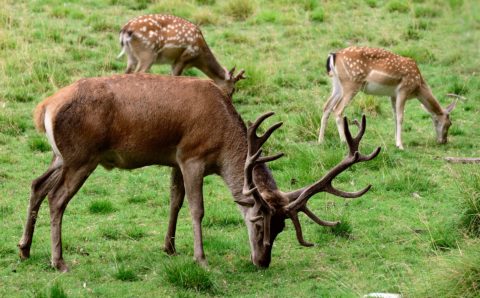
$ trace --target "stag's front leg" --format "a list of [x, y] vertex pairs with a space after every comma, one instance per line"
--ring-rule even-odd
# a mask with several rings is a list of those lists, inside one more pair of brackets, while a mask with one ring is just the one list
[[196, 261], [202, 266], [206, 266], [207, 262], [205, 258], [203, 247], [202, 232], [201, 223], [204, 215], [203, 194], [202, 188], [203, 186], [203, 178], [204, 166], [202, 162], [196, 161], [187, 161], [181, 165], [181, 168], [184, 180], [185, 189], [189, 205], [192, 220], [194, 236], [194, 256]]
[[168, 229], [165, 238], [165, 243], [164, 250], [169, 254], [173, 254], [176, 252], [175, 247], [175, 238], [176, 226], [179, 212], [183, 204], [185, 193], [184, 183], [182, 174], [179, 168], [173, 168], [171, 175], [171, 182], [170, 205], [170, 213]]

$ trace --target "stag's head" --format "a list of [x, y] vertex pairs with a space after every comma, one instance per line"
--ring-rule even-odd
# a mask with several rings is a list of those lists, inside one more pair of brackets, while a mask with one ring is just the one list
[[235, 91], [235, 86], [238, 81], [246, 78], [244, 75], [245, 71], [242, 69], [239, 73], [235, 75], [235, 71], [236, 67], [233, 67], [229, 72], [225, 67], [225, 78], [222, 80], [216, 81], [216, 83], [221, 89], [225, 91], [229, 98], [231, 98]]
[[268, 267], [271, 260], [271, 253], [274, 241], [278, 234], [283, 231], [286, 219], [291, 219], [294, 225], [299, 243], [304, 246], [314, 246], [304, 240], [297, 212], [303, 212], [316, 223], [323, 226], [335, 226], [340, 222], [323, 221], [307, 208], [307, 202], [314, 195], [320, 192], [327, 192], [345, 198], [357, 198], [363, 195], [370, 189], [370, 185], [362, 190], [355, 192], [346, 192], [336, 188], [331, 184], [334, 178], [355, 163], [370, 160], [377, 156], [380, 151], [380, 146], [369, 155], [360, 154], [358, 148], [366, 126], [366, 120], [364, 115], [357, 136], [352, 138], [346, 118], [344, 118], [344, 126], [349, 152], [345, 158], [319, 180], [311, 185], [291, 192], [283, 192], [278, 189], [274, 180], [265, 163], [281, 158], [283, 153], [270, 156], [263, 156], [261, 147], [273, 132], [283, 124], [278, 123], [269, 128], [261, 137], [257, 135], [256, 130], [265, 119], [269, 117], [274, 113], [266, 113], [258, 118], [247, 130], [248, 146], [248, 152], [244, 169], [244, 183], [243, 192], [245, 200], [237, 202], [241, 205], [246, 206], [245, 217], [247, 224], [251, 249], [251, 260], [258, 267]]

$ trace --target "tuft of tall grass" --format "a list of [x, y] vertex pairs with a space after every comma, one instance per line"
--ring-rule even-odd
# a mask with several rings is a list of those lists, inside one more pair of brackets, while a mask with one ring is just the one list
[[137, 275], [133, 269], [126, 268], [124, 265], [120, 265], [117, 269], [117, 271], [113, 274], [114, 278], [115, 278], [122, 281], [127, 281], [131, 282], [136, 281], [140, 279]]
[[65, 292], [63, 288], [57, 282], [50, 287], [50, 293], [49, 298], [66, 298], [68, 297]]
[[49, 143], [45, 140], [45, 138], [39, 136], [35, 136], [29, 139], [29, 148], [33, 151], [46, 152], [50, 151], [50, 147]]
[[232, 0], [228, 2], [228, 3], [225, 7], [225, 12], [232, 17], [237, 20], [245, 20], [251, 16], [254, 12], [256, 8], [255, 3], [254, 1], [250, 0]]
[[451, 298], [455, 297], [470, 298], [476, 298], [480, 297], [480, 252], [478, 248], [479, 243], [474, 243], [462, 250], [461, 254], [449, 255], [435, 261], [435, 269], [424, 288], [417, 290], [417, 293], [412, 293], [412, 297], [446, 297]]
[[389, 1], [386, 7], [389, 12], [394, 12], [405, 13], [409, 11], [410, 9], [408, 2], [399, 0], [395, 0], [393, 1]]
[[476, 237], [480, 237], [480, 173], [472, 171], [464, 175], [465, 182], [461, 183], [459, 187], [463, 195], [463, 201], [464, 209], [463, 214], [461, 220], [461, 224], [466, 230], [469, 234]]
[[310, 18], [312, 21], [319, 22], [323, 22], [325, 19], [325, 12], [323, 8], [321, 7], [317, 7], [316, 9], [312, 11]]
[[115, 209], [110, 201], [106, 200], [96, 200], [91, 203], [89, 207], [89, 211], [92, 213], [105, 214], [110, 213], [115, 211]]
[[192, 261], [189, 261], [176, 259], [168, 262], [164, 265], [165, 279], [173, 285], [180, 288], [194, 290], [200, 292], [215, 292], [216, 288], [211, 273]]

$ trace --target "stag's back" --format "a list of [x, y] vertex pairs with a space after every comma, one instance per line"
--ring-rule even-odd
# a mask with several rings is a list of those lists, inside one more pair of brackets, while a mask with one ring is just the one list
[[[66, 162], [97, 158], [97, 162], [107, 167], [134, 168], [151, 164], [176, 165], [179, 158], [202, 158], [214, 167], [218, 162], [218, 156], [223, 156], [222, 152], [234, 142], [243, 139], [245, 132], [245, 126], [229, 100], [219, 88], [211, 81], [185, 77], [160, 76], [148, 74], [133, 74], [107, 77], [83, 79], [61, 90], [38, 105], [35, 114], [36, 125], [42, 132], [51, 120], [52, 133], [54, 141], [53, 148], [57, 147]], [[45, 114], [52, 118], [47, 119]]]

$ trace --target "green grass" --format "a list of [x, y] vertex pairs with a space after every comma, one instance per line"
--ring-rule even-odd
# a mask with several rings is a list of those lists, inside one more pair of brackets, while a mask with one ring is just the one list
[[[198, 296], [267, 297], [360, 297], [369, 292], [396, 292], [408, 297], [478, 297], [478, 251], [480, 171], [477, 165], [448, 164], [442, 159], [447, 156], [479, 157], [480, 127], [480, 86], [478, 50], [480, 31], [479, 2], [471, 0], [356, 1], [176, 0], [169, 1], [79, 0], [7, 1], [1, 3], [0, 19], [0, 297], [139, 297], [194, 297]], [[104, 76], [124, 72], [126, 59], [115, 59], [119, 52], [118, 31], [128, 19], [146, 13], [173, 13], [201, 24], [205, 39], [223, 66], [246, 70], [247, 79], [240, 82], [232, 102], [245, 120], [252, 120], [265, 111], [277, 112], [268, 122], [284, 121], [283, 127], [274, 134], [264, 147], [267, 153], [284, 152], [286, 156], [270, 165], [280, 188], [286, 192], [317, 180], [344, 156], [346, 148], [339, 140], [334, 120], [330, 118], [324, 146], [316, 144], [323, 104], [330, 95], [330, 80], [325, 71], [325, 60], [329, 53], [352, 44], [384, 47], [417, 60], [423, 75], [444, 107], [451, 103], [446, 93], [456, 93], [466, 97], [451, 114], [452, 124], [448, 145], [437, 146], [431, 120], [414, 99], [406, 104], [403, 139], [406, 151], [398, 151], [394, 145], [394, 125], [389, 99], [359, 94], [345, 111], [351, 120], [366, 113], [368, 124], [362, 147], [366, 153], [381, 145], [383, 152], [373, 161], [356, 165], [336, 179], [334, 186], [351, 191], [373, 184], [371, 191], [360, 199], [347, 201], [327, 194], [318, 194], [310, 200], [309, 207], [324, 220], [341, 220], [343, 224], [334, 229], [321, 227], [300, 214], [305, 239], [316, 244], [311, 248], [301, 247], [297, 242], [293, 226], [288, 220], [285, 231], [276, 238], [270, 269], [260, 271], [252, 265], [246, 227], [228, 189], [218, 177], [206, 177], [204, 187], [205, 200], [204, 243], [209, 266], [206, 270], [194, 264], [191, 220], [187, 202], [180, 213], [176, 238], [178, 255], [170, 257], [161, 250], [168, 223], [170, 169], [162, 167], [149, 167], [131, 171], [97, 169], [69, 204], [63, 222], [64, 256], [72, 270], [65, 275], [50, 269], [50, 222], [47, 199], [40, 210], [30, 260], [19, 261], [16, 246], [22, 234], [31, 182], [48, 168], [51, 157], [46, 138], [35, 131], [31, 113], [36, 104], [60, 88], [84, 77]], [[170, 67], [155, 65], [152, 72], [170, 74]], [[185, 75], [205, 77], [199, 70], [188, 70]]]

